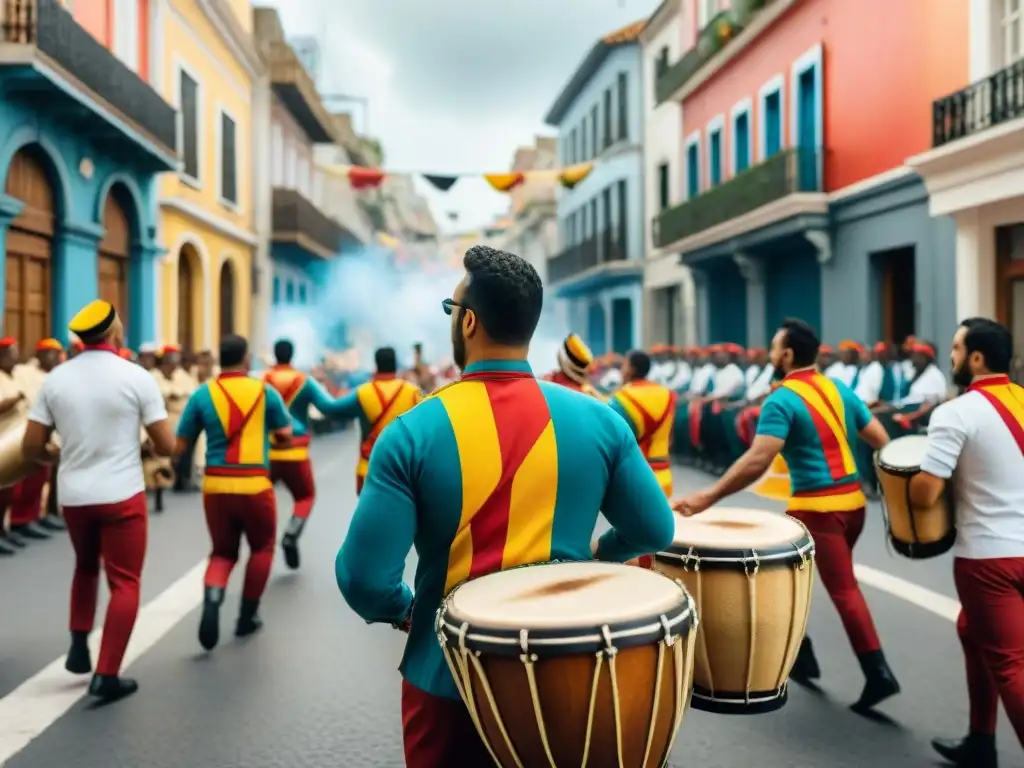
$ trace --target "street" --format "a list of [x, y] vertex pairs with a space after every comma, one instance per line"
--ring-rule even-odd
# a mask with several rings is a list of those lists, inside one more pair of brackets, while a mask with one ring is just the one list
[[[303, 539], [303, 565], [297, 573], [288, 572], [279, 556], [261, 611], [267, 627], [255, 636], [238, 642], [229, 634], [212, 654], [202, 654], [196, 638], [202, 569], [209, 542], [197, 494], [172, 496], [164, 514], [152, 515], [142, 609], [129, 652], [127, 674], [140, 680], [140, 693], [112, 706], [91, 709], [84, 697], [88, 677], [77, 679], [62, 670], [72, 554], [64, 533], [0, 564], [4, 601], [0, 630], [0, 765], [21, 768], [73, 765], [87, 768], [349, 768], [402, 766], [397, 665], [405, 636], [387, 627], [367, 627], [344, 603], [334, 582], [333, 563], [354, 505], [355, 436], [351, 430], [314, 441], [319, 500]], [[675, 766], [791, 768], [938, 765], [927, 742], [934, 735], [959, 735], [967, 729], [967, 708], [962, 659], [953, 621], [955, 608], [949, 556], [921, 564], [902, 560], [887, 551], [879, 510], [875, 507], [856, 553], [864, 588], [891, 664], [903, 687], [903, 694], [881, 706], [888, 720], [870, 721], [846, 709], [859, 694], [863, 678], [830, 602], [818, 586], [809, 627], [823, 670], [822, 691], [814, 694], [794, 686], [787, 706], [775, 714], [733, 718], [689, 712], [670, 763]], [[1007, 722], [1002, 721], [999, 739], [1003, 767], [1020, 768], [1024, 760]], [[709, 483], [703, 474], [676, 468], [676, 492]], [[225, 629], [237, 610], [238, 570], [224, 612]], [[743, 496], [735, 505], [773, 507], [754, 496]], [[290, 513], [290, 500], [281, 495], [280, 520]]]

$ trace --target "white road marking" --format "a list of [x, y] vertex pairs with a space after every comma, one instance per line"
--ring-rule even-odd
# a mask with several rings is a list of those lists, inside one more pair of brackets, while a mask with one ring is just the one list
[[[64, 669], [65, 657], [61, 656], [5, 696], [0, 701], [0, 767], [5, 765], [67, 712], [85, 695], [90, 676], [75, 676]], [[179, 623], [202, 603], [203, 579], [207, 563], [205, 558], [147, 604], [141, 608], [124, 658], [123, 669], [128, 668], [163, 638]], [[336, 456], [319, 467], [317, 479], [331, 477], [341, 466], [347, 456]], [[97, 629], [90, 637], [90, 646], [94, 663], [102, 638], [102, 629]]]
[[883, 571], [860, 564], [854, 564], [854, 572], [858, 580], [862, 583], [880, 590], [952, 622], [956, 622], [961, 608], [958, 601]]

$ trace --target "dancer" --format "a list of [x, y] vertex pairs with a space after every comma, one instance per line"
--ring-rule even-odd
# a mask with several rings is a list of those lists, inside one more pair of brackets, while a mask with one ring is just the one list
[[[801, 320], [785, 320], [773, 338], [770, 362], [781, 375], [781, 385], [768, 396], [762, 407], [753, 444], [712, 488], [677, 500], [675, 509], [687, 515], [700, 513], [725, 498], [744, 489], [765, 474], [780, 451], [789, 469], [793, 490], [787, 513], [801, 521], [815, 538], [817, 567], [822, 581], [838, 611], [867, 681], [853, 709], [863, 713], [901, 690], [885, 659], [872, 618], [853, 571], [853, 548], [864, 526], [866, 500], [859, 483], [852, 444], [858, 435], [877, 450], [889, 441], [884, 429], [850, 388], [817, 372], [814, 365], [819, 357], [819, 340], [813, 328]], [[809, 638], [804, 638], [790, 679], [803, 684], [821, 675]]]
[[329, 395], [315, 379], [291, 366], [295, 348], [291, 341], [283, 339], [274, 343], [275, 365], [263, 375], [263, 380], [280, 394], [291, 416], [293, 428], [292, 438], [286, 447], [272, 446], [270, 450], [270, 476], [273, 483], [282, 482], [293, 498], [293, 512], [282, 539], [282, 547], [288, 568], [297, 569], [300, 564], [298, 540], [315, 504], [316, 492], [313, 469], [309, 454], [310, 436], [309, 422], [311, 405], [328, 419], [342, 417], [346, 405]]
[[[402, 665], [402, 714], [406, 764], [412, 768], [482, 768], [493, 764], [462, 702], [441, 651], [434, 624], [440, 601], [459, 582], [506, 568], [554, 559], [590, 560], [591, 536], [600, 509], [614, 527], [597, 542], [596, 558], [619, 562], [668, 547], [674, 535], [674, 517], [628, 426], [604, 404], [535, 378], [526, 360], [542, 307], [542, 284], [534, 268], [518, 256], [477, 245], [464, 258], [466, 275], [442, 306], [451, 317], [454, 358], [463, 376], [396, 420], [381, 436], [345, 541], [336, 560], [337, 583], [349, 605], [367, 621], [387, 623], [410, 633]], [[405, 561], [414, 544], [419, 556], [414, 593], [403, 581]]]
[[204, 511], [213, 548], [205, 576], [204, 604], [199, 629], [199, 643], [209, 651], [219, 642], [219, 614], [230, 575], [237, 562], [243, 533], [250, 548], [235, 636], [249, 636], [263, 626], [257, 610], [271, 571], [276, 537], [276, 501], [270, 478], [269, 452], [271, 441], [284, 448], [292, 433], [292, 420], [278, 391], [249, 375], [250, 359], [246, 338], [234, 334], [223, 337], [220, 346], [221, 374], [200, 386], [188, 401], [178, 423], [175, 453], [181, 457], [204, 431], [207, 437], [206, 469], [202, 487]]
[[957, 627], [964, 653], [970, 710], [970, 729], [966, 738], [955, 740], [936, 739], [932, 743], [937, 752], [956, 765], [973, 768], [994, 768], [997, 764], [995, 736], [1000, 699], [1019, 740], [1024, 746], [1024, 485], [1024, 390], [1008, 378], [1014, 347], [1011, 333], [1003, 326], [986, 318], [965, 319], [953, 337], [951, 358], [954, 384], [967, 389], [963, 395], [934, 408], [928, 430], [928, 447], [919, 473], [910, 479], [910, 502], [919, 507], [931, 507], [952, 481], [955, 497], [957, 538], [954, 549], [954, 578], [961, 605]]
[[58, 432], [62, 442], [58, 480], [60, 501], [76, 560], [71, 592], [71, 645], [64, 667], [77, 675], [93, 671], [87, 639], [94, 625], [101, 561], [110, 592], [98, 662], [88, 692], [101, 700], [114, 701], [137, 691], [137, 681], [120, 676], [120, 668], [139, 608], [141, 574], [147, 543], [147, 516], [139, 443], [140, 427], [144, 427], [156, 452], [169, 456], [174, 445], [163, 398], [155, 381], [144, 369], [116, 355], [123, 342], [123, 327], [113, 305], [100, 299], [84, 307], [71, 321], [68, 328], [84, 343], [81, 353], [53, 370], [47, 377], [30, 412], [22, 449], [26, 458], [52, 462], [59, 454], [48, 443], [51, 433]]

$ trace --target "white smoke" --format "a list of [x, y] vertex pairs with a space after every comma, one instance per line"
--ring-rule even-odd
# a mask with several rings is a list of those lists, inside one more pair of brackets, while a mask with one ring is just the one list
[[[347, 252], [330, 263], [322, 281], [318, 281], [316, 303], [274, 307], [270, 320], [270, 340], [289, 339], [295, 346], [294, 365], [307, 369], [319, 363], [328, 347], [341, 352], [333, 333], [340, 324], [345, 325], [347, 344], [357, 350], [361, 369], [373, 369], [373, 349], [391, 345], [398, 353], [400, 367], [411, 366], [413, 358], [412, 346], [422, 342], [424, 359], [431, 364], [445, 365], [451, 361], [450, 318], [443, 312], [441, 301], [450, 297], [464, 274], [460, 269], [393, 268], [388, 252], [378, 247], [369, 247], [356, 254]], [[538, 375], [555, 368], [557, 349], [568, 330], [551, 327], [539, 327], [531, 346], [530, 361]], [[553, 321], [541, 321], [553, 326]]]

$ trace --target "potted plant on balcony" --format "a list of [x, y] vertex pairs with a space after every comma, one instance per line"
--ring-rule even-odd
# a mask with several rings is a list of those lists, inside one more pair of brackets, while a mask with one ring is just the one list
[[750, 21], [766, 4], [766, 0], [733, 0], [732, 5], [732, 12], [737, 22], [741, 28], [746, 26]]
[[698, 43], [698, 51], [702, 60], [706, 60], [715, 54], [728, 44], [743, 28], [738, 22], [734, 12], [730, 10], [721, 12], [713, 18], [701, 33]]

